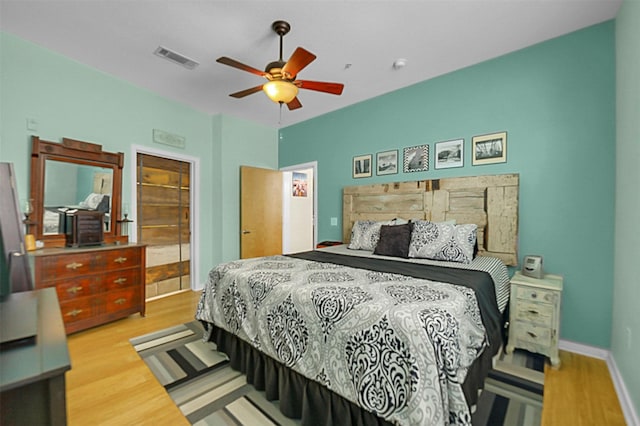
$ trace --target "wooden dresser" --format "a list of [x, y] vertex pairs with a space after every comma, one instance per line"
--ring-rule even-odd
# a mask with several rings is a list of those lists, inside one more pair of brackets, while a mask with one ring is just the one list
[[145, 312], [145, 263], [146, 245], [122, 244], [80, 248], [56, 248], [37, 250], [31, 253], [35, 278], [34, 286], [38, 289], [55, 286], [67, 334], [79, 331], [125, 317], [138, 312], [144, 316]]

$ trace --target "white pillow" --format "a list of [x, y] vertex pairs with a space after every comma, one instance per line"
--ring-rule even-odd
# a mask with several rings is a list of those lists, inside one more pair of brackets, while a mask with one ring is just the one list
[[104, 196], [104, 194], [92, 193], [90, 193], [86, 198], [85, 200], [79, 203], [80, 206], [84, 208], [95, 209], [97, 208]]
[[450, 223], [444, 222], [439, 223], [426, 221], [416, 221], [413, 228], [409, 250], [409, 257], [449, 261], [463, 263], [470, 263], [473, 259], [474, 249], [476, 242], [477, 228], [477, 224], [471, 224], [455, 225]]

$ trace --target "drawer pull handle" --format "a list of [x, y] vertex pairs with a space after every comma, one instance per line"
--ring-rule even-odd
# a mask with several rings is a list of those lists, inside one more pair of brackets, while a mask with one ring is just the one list
[[529, 312], [528, 313], [535, 315], [538, 315], [539, 313], [538, 311], [531, 309], [527, 311]]
[[80, 309], [75, 309], [65, 314], [65, 316], [68, 316], [75, 317], [81, 313], [83, 311]]
[[531, 293], [531, 296], [533, 299], [537, 298], [537, 293]]
[[71, 286], [68, 290], [67, 288], [67, 292], [71, 294], [75, 294], [82, 290], [83, 289], [82, 286], [76, 286], [72, 287]]
[[116, 263], [120, 263], [121, 264], [127, 261], [127, 258], [125, 257], [119, 257], [114, 260]]
[[530, 331], [527, 331], [527, 333], [530, 337], [535, 338], [539, 337], [534, 333]]
[[83, 264], [81, 263], [76, 262], [72, 262], [72, 263], [66, 265], [67, 270], [68, 269], [75, 270], [83, 266]]
[[119, 305], [121, 305], [125, 303], [126, 303], [127, 300], [124, 298], [120, 298], [116, 300], [115, 299], [115, 303]]
[[122, 284], [126, 282], [128, 280], [125, 278], [121, 277], [119, 278], [115, 280], [114, 279], [114, 283], [118, 284]]

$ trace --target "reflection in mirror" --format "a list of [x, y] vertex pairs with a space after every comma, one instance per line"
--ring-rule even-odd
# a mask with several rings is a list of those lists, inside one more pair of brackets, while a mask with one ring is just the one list
[[79, 209], [104, 212], [105, 232], [109, 231], [111, 227], [111, 210], [113, 179], [113, 168], [92, 166], [48, 159], [45, 161], [44, 186], [43, 235], [49, 235], [60, 234], [64, 232], [64, 219], [66, 210]]

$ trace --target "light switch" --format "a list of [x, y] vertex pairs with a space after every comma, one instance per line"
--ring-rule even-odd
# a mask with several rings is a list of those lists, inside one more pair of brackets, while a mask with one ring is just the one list
[[38, 125], [38, 121], [37, 123], [36, 119], [31, 118], [27, 118], [26, 123], [27, 121], [26, 128], [27, 126], [27, 130], [36, 131], [37, 131]]
[[330, 221], [331, 225], [332, 226], [336, 226], [338, 225], [338, 221], [337, 217], [331, 217]]

